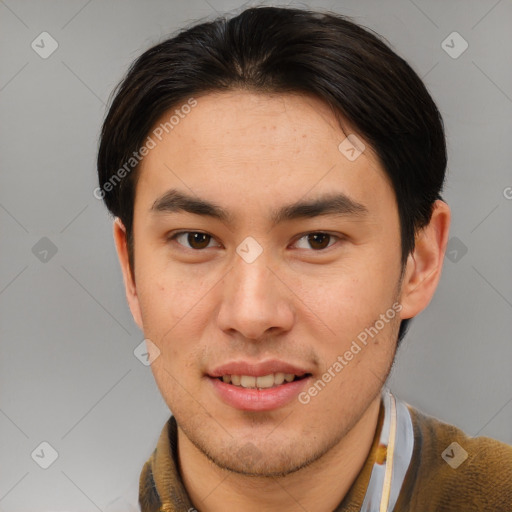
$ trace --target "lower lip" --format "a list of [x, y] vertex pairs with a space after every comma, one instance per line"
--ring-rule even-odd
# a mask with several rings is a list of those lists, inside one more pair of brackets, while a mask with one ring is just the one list
[[308, 377], [288, 383], [284, 383], [276, 387], [265, 389], [252, 389], [228, 384], [217, 378], [208, 377], [223, 402], [237, 409], [249, 411], [267, 411], [276, 409], [284, 406], [291, 402], [301, 391], [307, 384], [311, 377]]

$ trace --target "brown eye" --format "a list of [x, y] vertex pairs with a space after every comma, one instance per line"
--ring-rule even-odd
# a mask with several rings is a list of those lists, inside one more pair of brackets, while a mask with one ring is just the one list
[[[206, 233], [198, 232], [193, 232], [189, 231], [175, 234], [169, 239], [178, 241], [179, 244], [191, 249], [198, 250], [207, 248], [212, 240], [212, 236]], [[180, 236], [183, 239], [180, 242]]]
[[[312, 232], [301, 237], [297, 242], [299, 248], [304, 249], [313, 249], [316, 251], [320, 251], [330, 246], [334, 243], [334, 239], [340, 238], [329, 233], [319, 232]], [[304, 241], [301, 248], [300, 244], [303, 240]]]
[[307, 234], [308, 242], [312, 248], [317, 249], [323, 249], [327, 247], [331, 236], [325, 233], [313, 233], [308, 235]]

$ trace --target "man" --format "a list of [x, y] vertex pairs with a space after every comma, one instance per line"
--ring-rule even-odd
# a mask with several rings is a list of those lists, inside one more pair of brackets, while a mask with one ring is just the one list
[[471, 439], [458, 429], [426, 416], [393, 396], [384, 386], [408, 321], [427, 306], [439, 282], [450, 222], [450, 210], [440, 197], [447, 165], [443, 122], [434, 102], [416, 73], [375, 35], [340, 16], [292, 9], [254, 8], [235, 17], [197, 25], [148, 50], [138, 58], [119, 87], [102, 129], [98, 161], [100, 187], [95, 191], [115, 216], [114, 235], [131, 312], [146, 337], [153, 375], [172, 414], [141, 474], [139, 499], [142, 511], [339, 511], [441, 511], [512, 510], [512, 448], [489, 438]]

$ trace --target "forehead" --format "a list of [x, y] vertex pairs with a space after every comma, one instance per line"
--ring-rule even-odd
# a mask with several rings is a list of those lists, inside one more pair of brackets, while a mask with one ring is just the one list
[[[297, 150], [310, 153], [316, 149], [318, 153], [323, 153], [326, 147], [336, 150], [340, 140], [353, 131], [345, 120], [347, 133], [344, 132], [330, 107], [319, 99], [309, 95], [293, 93], [272, 94], [256, 93], [245, 91], [230, 91], [219, 93], [213, 93], [194, 98], [197, 105], [189, 109], [186, 100], [162, 115], [152, 131], [157, 133], [161, 149], [168, 142], [195, 144], [199, 148], [208, 152], [226, 152], [248, 158], [255, 152], [265, 148], [265, 153], [258, 153], [260, 157], [271, 156], [285, 156], [289, 159], [296, 159]], [[200, 158], [200, 154], [188, 152], [188, 156], [195, 159]], [[369, 147], [369, 153], [374, 158], [373, 153]], [[234, 143], [243, 141], [243, 145]]]
[[260, 199], [267, 201], [280, 198], [297, 199], [311, 192], [326, 193], [335, 188], [362, 201], [364, 197], [371, 195], [393, 194], [389, 181], [376, 155], [368, 144], [357, 158], [346, 158], [347, 136], [354, 141], [350, 125], [344, 121], [344, 130], [330, 107], [318, 99], [307, 95], [293, 94], [265, 94], [242, 91], [209, 94], [195, 98], [195, 107], [187, 108], [177, 105], [163, 115], [150, 133], [156, 144], [143, 159], [139, 171], [136, 202], [141, 194], [147, 201], [176, 186], [205, 197], [209, 195], [224, 196], [236, 192], [239, 202], [260, 193]]

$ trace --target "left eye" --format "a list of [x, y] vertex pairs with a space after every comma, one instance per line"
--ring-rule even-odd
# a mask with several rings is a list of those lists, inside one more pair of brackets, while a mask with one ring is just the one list
[[[316, 250], [321, 250], [331, 246], [333, 244], [328, 242], [334, 238], [339, 239], [340, 238], [327, 233], [321, 232], [312, 232], [314, 233], [309, 233], [303, 236], [297, 240], [297, 244], [303, 240], [311, 247]], [[302, 248], [309, 248], [307, 247], [299, 247]]]

